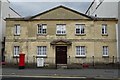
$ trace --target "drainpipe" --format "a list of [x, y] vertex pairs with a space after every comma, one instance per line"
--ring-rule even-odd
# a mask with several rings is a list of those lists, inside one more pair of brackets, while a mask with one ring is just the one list
[[118, 24], [116, 24], [116, 34], [117, 46], [116, 44], [117, 48], [117, 62], [119, 62], [119, 41], [118, 38], [119, 36], [118, 33], [119, 35], [118, 30]]

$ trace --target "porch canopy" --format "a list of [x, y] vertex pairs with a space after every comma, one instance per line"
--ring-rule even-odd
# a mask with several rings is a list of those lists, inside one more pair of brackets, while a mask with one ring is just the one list
[[54, 45], [71, 45], [73, 43], [69, 40], [65, 39], [58, 39], [54, 40], [49, 44]]

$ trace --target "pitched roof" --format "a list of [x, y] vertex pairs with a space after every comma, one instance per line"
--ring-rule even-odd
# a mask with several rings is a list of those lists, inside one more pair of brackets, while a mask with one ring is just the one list
[[20, 14], [11, 7], [8, 8], [10, 9], [14, 12], [21, 17], [22, 17]]
[[[73, 12], [77, 14], [81, 15], [89, 19], [89, 20], [98, 21], [118, 21], [118, 19], [114, 18], [101, 18], [90, 16], [87, 15], [74, 10], [64, 6], [60, 5], [60, 6], [55, 7], [46, 11], [33, 16], [26, 17], [20, 18], [7, 18], [4, 20], [8, 20], [21, 21], [26, 21], [33, 20], [37, 20], [37, 19], [33, 19], [36, 17], [49, 12], [59, 8], [63, 8]], [[50, 20], [48, 19], [38, 19], [40, 20]], [[67, 20], [72, 20], [70, 19], [64, 19]], [[63, 20], [62, 18], [61, 20]], [[78, 20], [77, 18], [76, 20]], [[56, 20], [56, 19], [55, 18], [55, 20]], [[74, 20], [74, 19], [73, 18], [73, 20]], [[81, 19], [80, 18], [80, 20], [81, 20]]]
[[[95, 2], [95, 0], [92, 1], [92, 2], [85, 13], [86, 15], [88, 12], [94, 4]], [[96, 6], [96, 9], [102, 4], [104, 0], [103, 1], [99, 1], [101, 2]]]
[[63, 8], [73, 12], [77, 14], [81, 15], [88, 18], [92, 19], [90, 16], [86, 15], [75, 10], [69, 8], [62, 5], [55, 7], [46, 11], [33, 16], [31, 16], [31, 19], [41, 15], [49, 12], [59, 8]]
[[86, 15], [94, 3], [96, 1], [94, 0], [92, 2], [85, 13]]

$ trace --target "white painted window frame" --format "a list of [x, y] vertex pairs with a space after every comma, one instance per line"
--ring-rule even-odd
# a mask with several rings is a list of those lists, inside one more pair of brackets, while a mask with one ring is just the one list
[[[37, 34], [47, 34], [47, 24], [38, 24], [37, 29]], [[44, 31], [45, 29], [45, 33]]]
[[86, 47], [84, 46], [76, 46], [76, 57], [85, 57], [86, 55]]
[[15, 24], [14, 31], [14, 35], [20, 35], [21, 32], [21, 28], [20, 24]]
[[[66, 24], [57, 24], [56, 29], [56, 34], [61, 35], [65, 35], [66, 33]], [[59, 30], [60, 33], [58, 33]]]
[[[85, 34], [85, 24], [76, 24], [75, 27], [75, 34], [76, 34], [80, 35]], [[79, 33], [77, 33], [77, 29], [79, 29]], [[82, 31], [83, 29], [83, 33]]]
[[101, 30], [102, 35], [107, 35], [108, 34], [107, 31], [107, 24], [102, 24], [102, 32]]
[[103, 46], [103, 56], [109, 56], [108, 53], [109, 55], [109, 50], [108, 46]]
[[37, 56], [40, 57], [46, 57], [47, 55], [47, 46], [37, 46]]
[[19, 55], [20, 51], [20, 47], [18, 46], [14, 46], [14, 57], [20, 56]]

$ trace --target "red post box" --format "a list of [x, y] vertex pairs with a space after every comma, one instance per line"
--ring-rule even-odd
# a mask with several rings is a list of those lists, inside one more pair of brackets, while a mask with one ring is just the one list
[[19, 55], [19, 69], [24, 69], [25, 67], [25, 54], [23, 54], [22, 51]]

